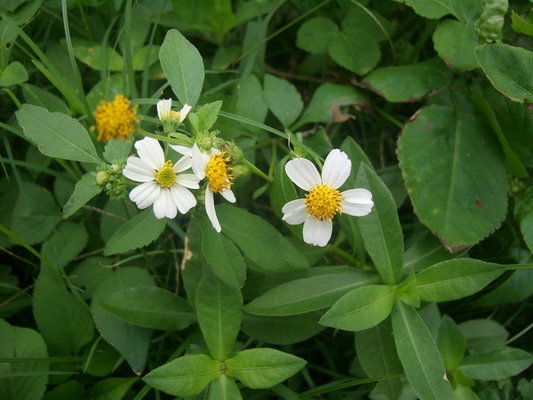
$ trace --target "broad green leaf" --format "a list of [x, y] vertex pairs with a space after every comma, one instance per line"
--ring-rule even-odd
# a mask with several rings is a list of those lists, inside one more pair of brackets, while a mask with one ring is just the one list
[[49, 112], [60, 112], [69, 115], [71, 112], [69, 108], [64, 101], [54, 94], [49, 91], [39, 87], [27, 83], [22, 85], [22, 91], [24, 99], [27, 103], [46, 108]]
[[329, 45], [338, 32], [338, 25], [330, 19], [326, 17], [316, 17], [306, 21], [306, 22], [301, 25], [297, 33], [296, 45], [300, 48], [312, 54], [327, 54]]
[[65, 284], [58, 270], [53, 270], [45, 266], [41, 266], [41, 270], [33, 293], [33, 314], [40, 332], [50, 348], [65, 354], [71, 355], [78, 354], [82, 347], [92, 340], [94, 334], [94, 328], [93, 321], [87, 307], [80, 298], [76, 297], [66, 289]]
[[278, 350], [267, 348], [258, 348], [240, 351], [236, 356], [229, 359], [225, 362], [227, 376], [239, 379], [245, 386], [255, 389], [262, 389], [271, 387], [287, 379], [304, 367], [306, 361], [293, 355]]
[[401, 169], [416, 213], [419, 219], [433, 231], [449, 249], [456, 250], [477, 243], [496, 229], [506, 215], [507, 195], [505, 166], [501, 150], [491, 136], [487, 134], [486, 128], [476, 116], [445, 106], [433, 105], [421, 110], [413, 121], [407, 124], [400, 139], [397, 151]]
[[126, 360], [132, 369], [138, 374], [142, 373], [145, 365], [149, 347], [152, 330], [131, 325], [121, 320], [109, 313], [102, 307], [101, 303], [118, 291], [133, 287], [146, 286], [154, 287], [155, 283], [149, 274], [144, 269], [129, 267], [117, 269], [99, 285], [93, 296], [91, 306], [91, 311], [93, 315], [96, 327], [103, 338], [113, 346]]
[[211, 128], [217, 120], [220, 109], [222, 105], [222, 101], [217, 101], [205, 104], [199, 107], [196, 111], [189, 114], [188, 117], [191, 124], [196, 134], [203, 133]]
[[[280, 234], [274, 227], [261, 218], [245, 210], [226, 204], [217, 206], [217, 213], [222, 229], [222, 233], [235, 243], [246, 256], [249, 259], [253, 262], [260, 271], [270, 272], [284, 270], [289, 268], [294, 269], [304, 268], [308, 267], [308, 262], [304, 255], [287, 239]], [[263, 246], [266, 242], [270, 246]], [[255, 267], [249, 264], [250, 268]]]
[[196, 48], [177, 30], [171, 29], [167, 33], [159, 52], [159, 56], [162, 68], [171, 87], [181, 104], [187, 104], [193, 107], [195, 106], [201, 93], [205, 75], [202, 57]]
[[199, 325], [212, 358], [221, 361], [225, 360], [231, 353], [240, 329], [242, 314], [242, 296], [239, 289], [232, 289], [219, 280], [216, 276], [210, 273], [206, 273], [196, 288], [195, 299], [196, 312]]
[[276, 77], [272, 75], [266, 75], [264, 79], [264, 97], [267, 105], [272, 112], [285, 128], [288, 128], [299, 116], [303, 108], [303, 103], [300, 95], [294, 85], [285, 80]]
[[436, 264], [415, 274], [415, 290], [422, 300], [437, 302], [449, 301], [459, 299], [473, 294], [479, 291], [499, 276], [504, 272], [504, 268], [498, 264], [490, 263], [472, 259], [467, 259], [463, 258], [444, 261]]
[[105, 47], [96, 42], [78, 40], [73, 43], [74, 54], [81, 62], [98, 71], [122, 71], [124, 68], [124, 61], [122, 56], [112, 48], [108, 46]]
[[[513, 272], [511, 276], [492, 291], [475, 301], [476, 306], [485, 307], [494, 306], [502, 304], [517, 303], [524, 301], [533, 295], [533, 270], [519, 270]], [[532, 238], [533, 236], [533, 212], [530, 223]], [[530, 245], [530, 250], [533, 249], [533, 245]]]
[[475, 22], [481, 13], [481, 2], [478, 0], [405, 0], [405, 3], [413, 8], [417, 14], [430, 19], [437, 19], [449, 14], [450, 14], [463, 22]]
[[[329, 54], [334, 61], [341, 66], [359, 75], [364, 75], [373, 69], [379, 61], [381, 57], [379, 46], [376, 40], [370, 38], [369, 40], [361, 40], [360, 35], [356, 32], [340, 32], [332, 38], [329, 48]], [[359, 32], [367, 39], [366, 32]]]
[[402, 66], [395, 66], [380, 68], [373, 71], [364, 78], [363, 83], [390, 102], [400, 102], [415, 101], [421, 98], [430, 92], [448, 84], [450, 77], [448, 69], [439, 59], [433, 59], [415, 64]]
[[103, 379], [94, 384], [90, 393], [90, 400], [119, 400], [123, 399], [130, 389], [133, 384], [137, 381], [137, 378], [124, 378], [113, 377], [109, 378]]
[[20, 327], [12, 326], [0, 318], [0, 358], [13, 360], [13, 362], [0, 362], [0, 393], [3, 400], [32, 400], [41, 399], [45, 391], [48, 380], [49, 364], [47, 361], [38, 361], [36, 360], [49, 358], [46, 345], [40, 334], [34, 330]]
[[85, 248], [88, 240], [88, 234], [84, 225], [70, 222], [64, 222], [59, 225], [44, 243], [41, 249], [41, 254], [49, 260], [54, 267], [61, 269], [64, 267], [77, 255]]
[[233, 289], [237, 289], [244, 285], [246, 277], [246, 266], [242, 257], [238, 249], [229, 239], [215, 231], [207, 217], [199, 214], [196, 214], [189, 227], [189, 233], [194, 237], [199, 239], [195, 242], [191, 242], [191, 250], [201, 255], [214, 274], [226, 284]]
[[102, 192], [103, 187], [96, 184], [95, 172], [88, 172], [82, 176], [80, 180], [76, 182], [74, 190], [69, 199], [63, 208], [63, 218], [68, 218], [82, 207], [94, 197]]
[[[530, 16], [529, 18], [523, 18], [519, 15], [513, 10], [511, 13], [511, 22], [512, 20], [511, 27], [515, 32], [524, 34], [529, 36], [533, 36], [533, 21]], [[531, 16], [531, 11], [529, 15]]]
[[106, 145], [104, 150], [103, 157], [108, 163], [113, 163], [126, 160], [130, 154], [132, 149], [133, 141], [128, 140], [116, 139], [111, 139]]
[[100, 304], [104, 309], [118, 318], [132, 325], [153, 329], [172, 330], [181, 330], [195, 321], [195, 316], [189, 304], [183, 299], [174, 295], [166, 290], [156, 287], [144, 286], [138, 286], [121, 290], [110, 296], [102, 300]]
[[437, 346], [442, 357], [447, 371], [452, 371], [458, 368], [465, 354], [466, 348], [466, 339], [465, 339], [456, 323], [448, 316], [444, 316], [441, 322], [437, 339]]
[[320, 275], [299, 279], [284, 283], [268, 291], [245, 306], [244, 310], [252, 314], [267, 316], [284, 316], [301, 314], [329, 307], [345, 294], [353, 289], [376, 282], [376, 276], [355, 270], [353, 271]]
[[390, 192], [383, 182], [367, 164], [361, 162], [355, 183], [357, 187], [368, 189], [372, 193], [374, 206], [370, 214], [355, 219], [361, 233], [365, 247], [383, 280], [387, 284], [396, 283], [400, 277], [403, 264], [403, 237], [394, 200]]
[[40, 151], [47, 156], [70, 160], [100, 164], [101, 161], [97, 154], [88, 132], [77, 120], [67, 115], [55, 112], [51, 113], [44, 108], [28, 104], [24, 104], [20, 110], [15, 113], [25, 136], [37, 144]]
[[259, 341], [277, 345], [286, 345], [304, 341], [310, 338], [326, 328], [317, 323], [323, 313], [319, 312], [310, 312], [310, 313], [280, 317], [274, 316], [258, 316], [244, 313], [243, 320], [242, 332], [251, 337]]
[[[253, 120], [262, 123], [265, 119], [268, 112], [268, 107], [265, 101], [261, 84], [255, 75], [250, 75], [248, 76], [243, 76], [239, 82], [236, 93], [237, 97], [234, 112], [239, 115]], [[242, 125], [243, 128], [254, 131], [259, 131], [258, 128], [248, 125]]]
[[359, 107], [363, 107], [369, 105], [368, 97], [359, 89], [349, 86], [339, 85], [331, 83], [324, 83], [317, 88], [313, 95], [309, 104], [296, 124], [298, 127], [307, 123], [320, 123], [343, 122], [351, 116], [342, 112], [342, 107], [350, 106]]
[[503, 347], [486, 352], [465, 357], [461, 365], [461, 371], [473, 379], [480, 380], [499, 380], [508, 378], [516, 375], [528, 368], [533, 362], [533, 357], [530, 352], [525, 351], [521, 349], [509, 347]]
[[143, 381], [150, 386], [156, 389], [175, 396], [184, 396], [182, 397], [194, 396], [202, 392], [210, 382], [221, 376], [220, 366], [220, 362], [214, 360], [203, 354], [196, 354], [194, 355], [187, 355], [173, 360], [153, 370], [144, 377]]
[[[369, 377], [378, 378], [401, 374], [403, 371], [395, 346], [390, 319], [386, 320], [372, 328], [355, 333], [355, 346], [358, 359], [364, 371]], [[387, 379], [381, 382], [379, 390], [386, 394], [387, 398], [392, 399], [397, 399], [399, 394], [402, 390], [402, 384], [399, 378], [394, 379]]]
[[156, 63], [160, 59], [158, 58], [160, 47], [152, 44], [142, 47], [135, 51], [132, 58], [132, 66], [134, 71], [142, 71]]
[[166, 219], [157, 219], [154, 215], [152, 209], [148, 208], [137, 215], [121, 226], [106, 243], [104, 250], [104, 255], [108, 256], [110, 255], [122, 253], [148, 245], [159, 237], [163, 231], [166, 225]]
[[4, 87], [22, 84], [28, 80], [28, 74], [25, 68], [21, 63], [17, 61], [12, 61], [0, 74], [0, 86]]
[[473, 24], [465, 24], [455, 20], [445, 20], [438, 25], [434, 33], [433, 40], [435, 49], [439, 55], [449, 66], [458, 71], [465, 71], [477, 68], [478, 64], [475, 53], [475, 49], [477, 44], [477, 37], [475, 32], [475, 28]]
[[533, 53], [529, 50], [500, 43], [498, 44], [488, 44], [476, 48], [476, 55], [480, 66], [494, 87], [508, 97], [515, 101], [522, 102], [533, 102], [533, 80], [531, 76], [531, 71], [533, 68]]
[[369, 285], [352, 290], [339, 299], [324, 315], [321, 319], [320, 323], [327, 326], [340, 329], [352, 331], [360, 331], [374, 327], [388, 317], [394, 304], [395, 298], [395, 286], [375, 285]]
[[504, 346], [508, 338], [509, 334], [505, 327], [493, 320], [489, 319], [475, 319], [466, 321], [460, 324], [459, 327], [463, 335], [467, 341], [467, 346], [470, 352], [478, 353], [490, 351]]
[[230, 378], [223, 374], [219, 377], [211, 382], [209, 389], [209, 395], [207, 400], [242, 400], [242, 397], [238, 387], [234, 380]]
[[75, 380], [70, 380], [65, 382], [46, 392], [42, 400], [54, 400], [75, 399], [82, 398], [84, 394], [84, 388], [82, 384]]
[[397, 302], [392, 312], [393, 334], [399, 358], [403, 366], [407, 379], [419, 398], [426, 400], [434, 399], [435, 400], [450, 399], [452, 395], [451, 385], [445, 381], [445, 368], [436, 344], [430, 332], [417, 311], [410, 306]]
[[476, 31], [480, 40], [488, 43], [502, 40], [502, 32], [504, 24], [504, 19], [508, 9], [508, 0], [494, 0], [488, 1], [486, 0], [482, 2], [483, 4], [483, 10], [476, 24]]

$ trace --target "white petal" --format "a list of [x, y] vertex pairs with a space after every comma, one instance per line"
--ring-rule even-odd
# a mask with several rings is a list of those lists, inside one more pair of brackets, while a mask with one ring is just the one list
[[328, 155], [324, 163], [322, 174], [322, 182], [327, 185], [335, 189], [337, 189], [344, 184], [346, 180], [349, 176], [351, 171], [351, 162], [346, 154], [338, 149], [333, 149]]
[[157, 110], [159, 119], [161, 120], [168, 119], [170, 116], [171, 107], [172, 103], [172, 99], [163, 99], [157, 102]]
[[169, 145], [171, 148], [180, 154], [184, 155], [185, 156], [191, 156], [192, 148], [192, 147], [185, 146], [179, 145]]
[[228, 188], [223, 190], [220, 193], [227, 201], [231, 203], [235, 203], [236, 202], [236, 198], [232, 190]]
[[174, 164], [173, 168], [174, 172], [178, 173], [183, 171], [191, 167], [192, 165], [192, 161], [190, 157], [186, 156], [185, 156], [181, 158]]
[[195, 143], [192, 149], [191, 155], [192, 159], [192, 167], [193, 171], [197, 177], [201, 180], [205, 178], [207, 165], [210, 159], [210, 155], [202, 152], [199, 148], [196, 143]]
[[155, 139], [149, 137], [145, 137], [145, 138], [135, 143], [136, 148], [140, 158], [155, 170], [162, 168], [165, 162], [163, 150], [159, 142]]
[[197, 201], [193, 194], [187, 189], [179, 185], [173, 185], [170, 189], [171, 194], [173, 199], [177, 206], [180, 213], [184, 214], [186, 213], [197, 204]]
[[217, 217], [215, 208], [214, 203], [213, 192], [207, 186], [205, 193], [205, 206], [206, 212], [216, 232], [220, 233], [221, 231], [221, 227]]
[[198, 189], [199, 187], [199, 181], [197, 177], [193, 174], [179, 174], [181, 175], [177, 175], [176, 182], [176, 183], [187, 188], [194, 189]]
[[179, 112], [179, 122], [182, 123], [186, 118], [188, 114], [192, 108], [190, 105], [186, 104], [185, 103]]
[[303, 232], [303, 236], [304, 242], [316, 246], [324, 247], [327, 244], [331, 237], [332, 231], [332, 224], [331, 220], [319, 220], [309, 215], [304, 223]]
[[153, 204], [160, 195], [161, 189], [159, 185], [153, 181], [144, 183], [136, 187], [130, 192], [129, 197], [131, 201], [135, 202], [138, 208], [143, 209], [148, 207]]
[[295, 158], [295, 159], [288, 161], [285, 166], [285, 170], [290, 179], [299, 187], [305, 190], [309, 190], [315, 186], [321, 183], [321, 179], [319, 174], [316, 168], [312, 162], [306, 159], [302, 158]]
[[296, 199], [285, 204], [282, 209], [283, 215], [284, 213], [282, 220], [291, 225], [297, 225], [303, 223], [306, 219], [308, 215], [305, 208], [304, 199]]
[[177, 213], [177, 206], [171, 194], [169, 189], [166, 188], [161, 190], [161, 192], [159, 196], [154, 203], [154, 213], [157, 219], [161, 219], [166, 217], [171, 219], [176, 217]]
[[342, 192], [342, 199], [341, 212], [349, 215], [356, 216], [363, 216], [369, 214], [374, 204], [372, 200], [372, 193], [365, 189], [360, 188], [358, 189], [352, 189]]
[[146, 162], [139, 158], [134, 156], [129, 156], [125, 167], [122, 172], [125, 177], [134, 181], [139, 182], [146, 182], [153, 181], [155, 177], [155, 170], [149, 166]]

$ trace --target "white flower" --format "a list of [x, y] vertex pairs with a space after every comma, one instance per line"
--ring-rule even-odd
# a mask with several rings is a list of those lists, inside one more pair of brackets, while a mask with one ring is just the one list
[[177, 122], [181, 123], [185, 120], [192, 107], [187, 104], [184, 104], [180, 111], [176, 112], [171, 109], [172, 103], [172, 99], [163, 99], [157, 102], [157, 108], [158, 116], [161, 121]]
[[318, 246], [325, 246], [331, 237], [332, 231], [332, 218], [340, 212], [354, 216], [363, 216], [369, 214], [373, 206], [372, 195], [368, 190], [361, 188], [347, 190], [341, 193], [338, 189], [346, 182], [351, 170], [351, 162], [346, 154], [338, 149], [333, 149], [326, 158], [321, 175], [311, 161], [303, 158], [296, 158], [286, 163], [285, 170], [290, 179], [299, 187], [308, 192], [305, 199], [299, 199], [291, 201], [284, 205], [282, 209], [284, 221], [292, 225], [304, 223], [303, 232], [303, 238], [306, 243]]
[[131, 180], [142, 183], [130, 192], [129, 197], [142, 210], [153, 204], [155, 216], [159, 219], [166, 217], [171, 218], [176, 217], [178, 209], [183, 215], [196, 205], [196, 199], [189, 189], [199, 189], [198, 178], [193, 174], [178, 174], [191, 167], [191, 158], [183, 157], [173, 165], [171, 161], [165, 161], [163, 149], [157, 140], [147, 137], [135, 143], [139, 157], [133, 156], [128, 157], [126, 165], [122, 174]]
[[221, 232], [221, 227], [215, 211], [214, 198], [214, 193], [219, 193], [229, 202], [234, 203], [236, 200], [235, 196], [231, 189], [231, 169], [228, 165], [230, 158], [224, 151], [212, 148], [210, 153], [202, 152], [195, 142], [192, 148], [184, 146], [171, 145], [171, 147], [181, 154], [191, 157], [193, 171], [199, 180], [207, 179], [207, 186], [205, 192], [205, 204], [206, 212], [214, 228], [217, 232]]

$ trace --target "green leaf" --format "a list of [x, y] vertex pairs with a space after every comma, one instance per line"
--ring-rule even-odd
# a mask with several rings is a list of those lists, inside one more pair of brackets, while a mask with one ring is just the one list
[[[12, 326], [0, 319], [0, 357], [6, 359], [12, 359], [14, 362], [4, 362], [0, 363], [0, 392], [3, 400], [30, 400], [41, 399], [45, 391], [48, 380], [49, 364], [46, 360], [48, 356], [46, 345], [43, 339], [39, 333], [31, 329]], [[5, 376], [5, 374], [18, 374], [15, 376]], [[40, 359], [44, 359], [41, 361], [36, 361]]]
[[183, 299], [174, 295], [166, 290], [156, 287], [144, 286], [138, 286], [121, 290], [103, 300], [100, 304], [104, 309], [118, 318], [132, 325], [153, 329], [172, 330], [181, 330], [192, 324], [195, 320], [195, 316], [189, 304]]
[[95, 383], [90, 393], [90, 400], [119, 400], [123, 399], [130, 389], [133, 384], [137, 381], [137, 378], [121, 378], [114, 377], [110, 378], [103, 379]]
[[[492, 291], [475, 301], [476, 306], [485, 307], [495, 306], [500, 304], [517, 303], [524, 301], [533, 295], [533, 270], [519, 270], [513, 272], [511, 276]], [[532, 212], [531, 223], [531, 237], [533, 237], [533, 214]], [[533, 248], [533, 245], [530, 245], [530, 252]]]
[[150, 207], [140, 213], [124, 224], [116, 231], [106, 244], [104, 248], [104, 255], [108, 256], [110, 255], [122, 253], [148, 245], [159, 237], [163, 231], [166, 225], [166, 219], [157, 219], [154, 215]]
[[69, 199], [63, 208], [63, 218], [68, 218], [82, 207], [94, 197], [102, 192], [103, 187], [96, 184], [96, 180], [94, 172], [88, 172], [82, 176], [80, 180], [76, 182], [74, 190]]
[[239, 289], [233, 289], [227, 286], [211, 273], [206, 273], [196, 288], [195, 300], [196, 312], [199, 325], [212, 358], [222, 361], [226, 359], [231, 353], [240, 329], [242, 314], [242, 296]]
[[104, 150], [103, 157], [108, 163], [113, 163], [126, 160], [130, 154], [132, 149], [133, 141], [120, 139], [111, 139], [106, 145]]
[[503, 29], [505, 16], [508, 10], [508, 0], [492, 0], [490, 1], [483, 1], [483, 10], [476, 24], [476, 31], [480, 40], [488, 43], [502, 40], [502, 31]]
[[364, 92], [356, 88], [350, 86], [346, 86], [329, 83], [324, 83], [318, 87], [314, 93], [309, 104], [296, 124], [297, 127], [307, 123], [318, 122], [324, 123], [339, 122], [343, 122], [351, 116], [343, 113], [341, 107], [346, 106], [363, 107], [369, 104], [368, 99]]
[[92, 68], [98, 71], [122, 71], [124, 68], [124, 60], [122, 56], [112, 48], [107, 46], [103, 46], [96, 42], [81, 40], [75, 40], [73, 44], [74, 55], [82, 62]]
[[487, 135], [485, 126], [475, 115], [459, 111], [445, 106], [433, 105], [421, 110], [413, 121], [407, 124], [400, 139], [397, 153], [405, 182], [418, 218], [434, 232], [449, 249], [456, 250], [477, 243], [497, 228], [505, 216], [507, 205], [507, 195], [505, 167], [501, 150], [490, 135]]
[[220, 362], [213, 360], [204, 354], [196, 354], [194, 355], [187, 355], [173, 360], [159, 367], [152, 371], [143, 378], [143, 381], [153, 388], [175, 396], [194, 396], [202, 392], [210, 382], [221, 376], [220, 366]]
[[39, 106], [46, 108], [49, 112], [60, 112], [69, 115], [71, 112], [69, 108], [62, 99], [45, 89], [29, 84], [23, 84], [22, 87], [22, 91], [24, 98], [27, 103]]
[[533, 22], [531, 19], [523, 18], [519, 15], [513, 10], [511, 12], [511, 22], [512, 20], [511, 26], [514, 31], [518, 33], [524, 34], [529, 36], [533, 36]]
[[24, 83], [28, 80], [28, 74], [24, 66], [18, 61], [14, 61], [9, 64], [0, 74], [0, 86], [4, 87], [16, 85]]
[[235, 356], [229, 359], [225, 362], [227, 376], [239, 379], [244, 385], [253, 389], [263, 389], [271, 387], [287, 379], [304, 367], [306, 361], [291, 354], [285, 353], [278, 350], [267, 348], [242, 350]]
[[[217, 213], [222, 229], [222, 233], [237, 245], [240, 249], [256, 266], [261, 271], [270, 272], [284, 270], [289, 268], [296, 269], [304, 268], [308, 267], [308, 262], [304, 255], [289, 241], [284, 237], [271, 225], [261, 218], [245, 210], [226, 204], [217, 206]], [[253, 268], [253, 265], [248, 264], [248, 267]], [[267, 242], [270, 246], [263, 246]]]
[[47, 156], [70, 160], [100, 164], [101, 161], [97, 154], [88, 132], [77, 120], [67, 115], [55, 112], [51, 113], [44, 108], [28, 104], [24, 104], [20, 110], [15, 113], [25, 136], [37, 144], [40, 151]]
[[167, 33], [159, 52], [159, 56], [162, 68], [173, 91], [175, 93], [181, 104], [187, 104], [194, 108], [201, 93], [205, 75], [202, 57], [196, 48], [177, 30], [171, 29]]
[[418, 100], [430, 92], [443, 86], [448, 84], [450, 78], [448, 69], [439, 59], [433, 59], [411, 65], [386, 67], [377, 69], [370, 73], [362, 82], [370, 87], [374, 91], [386, 99], [391, 102], [405, 102]]
[[355, 270], [353, 271], [318, 275], [295, 280], [284, 283], [268, 291], [255, 299], [244, 307], [245, 311], [255, 315], [272, 316], [284, 316], [301, 314], [329, 307], [345, 294], [353, 289], [376, 282], [376, 276]]
[[477, 0], [405, 0], [405, 3], [413, 8], [417, 14], [430, 19], [438, 19], [446, 15], [451, 14], [461, 21], [464, 22], [470, 21], [471, 22], [476, 21], [481, 12], [481, 2]]
[[233, 379], [229, 378], [225, 375], [221, 375], [218, 379], [212, 381], [209, 388], [209, 395], [207, 400], [242, 400], [241, 394], [237, 385]]
[[372, 70], [380, 60], [381, 56], [380, 50], [378, 44], [375, 40], [361, 40], [357, 33], [345, 32], [341, 32], [333, 37], [329, 47], [329, 54], [334, 61], [341, 66], [359, 75], [364, 75]]
[[70, 380], [65, 382], [46, 392], [43, 400], [57, 400], [72, 399], [83, 398], [84, 392], [84, 388], [82, 384], [74, 380]]
[[502, 347], [488, 352], [476, 354], [465, 357], [461, 366], [461, 371], [473, 379], [480, 380], [499, 380], [508, 378], [516, 375], [528, 368], [533, 362], [533, 356], [528, 352], [520, 349], [509, 347]]
[[193, 252], [200, 254], [216, 276], [231, 288], [237, 289], [244, 285], [246, 277], [246, 267], [244, 260], [236, 246], [228, 239], [223, 235], [216, 232], [213, 228], [208, 218], [200, 214], [196, 214], [189, 227], [189, 235], [198, 239], [195, 242], [191, 241], [191, 248]]
[[339, 299], [324, 315], [320, 321], [321, 324], [331, 327], [351, 331], [360, 331], [374, 327], [390, 315], [395, 299], [395, 286], [375, 285], [369, 285], [352, 290]]
[[470, 352], [480, 353], [499, 348], [505, 345], [509, 335], [508, 331], [502, 325], [495, 321], [490, 319], [476, 319], [463, 322], [459, 326], [460, 330], [467, 341], [467, 346]]
[[401, 275], [404, 249], [403, 244], [403, 237], [394, 200], [390, 192], [383, 182], [366, 163], [361, 163], [359, 169], [355, 183], [357, 187], [366, 188], [372, 193], [374, 206], [370, 214], [356, 219], [366, 249], [381, 277], [386, 284], [392, 284], [397, 282]]
[[60, 350], [62, 354], [78, 354], [82, 347], [92, 340], [94, 333], [93, 321], [86, 305], [80, 299], [72, 294], [65, 288], [65, 284], [58, 270], [53, 270], [42, 265], [33, 294], [33, 314], [40, 331], [48, 345], [53, 349]]
[[506, 270], [498, 264], [489, 263], [472, 259], [454, 259], [441, 262], [419, 272], [415, 276], [415, 290], [422, 300], [437, 302], [449, 301], [459, 299], [473, 294], [479, 291], [503, 273]]
[[438, 400], [451, 398], [452, 392], [450, 384], [444, 380], [445, 368], [436, 344], [430, 332], [417, 311], [410, 306], [397, 302], [392, 313], [393, 334], [398, 354], [406, 374], [407, 379], [417, 395], [422, 399], [427, 400], [433, 399]]
[[266, 75], [264, 79], [264, 97], [267, 105], [272, 112], [285, 128], [288, 128], [299, 116], [303, 108], [303, 103], [300, 95], [294, 85], [283, 79], [278, 78], [272, 75]]
[[439, 24], [434, 33], [433, 40], [435, 49], [439, 55], [449, 66], [458, 71], [465, 71], [477, 68], [478, 64], [475, 53], [475, 49], [477, 45], [477, 39], [474, 24], [465, 24], [455, 20], [445, 20]]
[[273, 175], [273, 181], [270, 188], [270, 203], [275, 213], [278, 217], [282, 217], [282, 207], [288, 202], [298, 198], [296, 190], [292, 182], [285, 172], [284, 167], [289, 157], [285, 157], [279, 161], [275, 167]]
[[533, 68], [533, 53], [529, 50], [500, 43], [484, 45], [476, 48], [476, 55], [480, 66], [494, 87], [506, 96], [515, 101], [533, 103], [533, 80], [531, 77], [531, 71]]
[[85, 248], [88, 240], [88, 233], [83, 224], [79, 224], [68, 222], [64, 222], [58, 226], [47, 240], [43, 244], [41, 251], [42, 255], [48, 259], [54, 267], [61, 269], [66, 266], [69, 262]]
[[199, 107], [194, 113], [190, 113], [188, 117], [191, 124], [196, 135], [197, 134], [202, 133], [209, 130], [214, 124], [218, 118], [219, 112], [223, 102], [219, 100], [214, 102], [205, 104]]
[[416, 272], [434, 264], [452, 258], [449, 252], [445, 250], [440, 241], [428, 233], [426, 233], [423, 237], [413, 243], [406, 251], [404, 255], [404, 260], [405, 260], [403, 269], [405, 274], [412, 272]]
[[109, 313], [102, 307], [101, 303], [114, 294], [119, 291], [133, 287], [146, 286], [154, 287], [155, 283], [148, 273], [144, 269], [131, 267], [127, 267], [117, 269], [100, 284], [93, 295], [91, 306], [91, 311], [93, 315], [96, 326], [102, 337], [116, 349], [126, 360], [132, 369], [139, 375], [144, 368], [147, 356], [152, 331], [149, 329], [138, 327], [128, 324]]
[[442, 356], [447, 371], [452, 371], [458, 368], [465, 354], [466, 348], [466, 339], [465, 339], [456, 323], [448, 316], [444, 316], [440, 325], [437, 340], [437, 344], [439, 351]]
[[306, 22], [301, 25], [297, 33], [296, 45], [300, 48], [312, 54], [327, 54], [329, 45], [338, 32], [338, 27], [332, 20], [326, 17], [316, 17], [306, 21]]

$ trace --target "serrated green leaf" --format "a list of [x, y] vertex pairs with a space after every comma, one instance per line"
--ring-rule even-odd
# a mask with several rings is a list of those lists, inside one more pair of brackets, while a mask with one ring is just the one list
[[505, 379], [518, 374], [528, 368], [533, 362], [533, 356], [528, 352], [521, 349], [509, 347], [503, 347], [483, 353], [475, 354], [465, 357], [460, 367], [461, 371], [473, 379], [480, 380], [498, 380]]
[[183, 396], [185, 397], [197, 395], [203, 391], [211, 381], [221, 376], [220, 366], [220, 362], [212, 359], [208, 356], [204, 354], [197, 354], [193, 355], [187, 355], [173, 360], [159, 367], [152, 371], [143, 378], [143, 381], [154, 388], [175, 396]]
[[113, 163], [119, 161], [124, 161], [127, 159], [131, 152], [133, 141], [131, 140], [115, 139], [111, 139], [106, 145], [104, 150], [103, 157], [108, 163]]
[[465, 71], [477, 68], [478, 64], [475, 53], [475, 49], [477, 45], [477, 37], [475, 32], [475, 28], [473, 24], [465, 24], [455, 20], [445, 20], [439, 24], [434, 33], [433, 40], [435, 49], [439, 55], [449, 66], [458, 71]]
[[185, 300], [163, 289], [157, 287], [143, 286], [132, 287], [121, 290], [110, 296], [103, 299], [100, 303], [104, 309], [118, 318], [129, 324], [146, 328], [168, 330], [181, 330], [192, 324], [195, 320], [195, 316], [191, 307]]
[[163, 231], [166, 225], [166, 219], [157, 219], [154, 215], [152, 209], [148, 208], [137, 215], [120, 227], [109, 240], [104, 248], [104, 256], [122, 253], [148, 245], [159, 237]]
[[489, 263], [472, 259], [454, 259], [441, 262], [419, 272], [415, 276], [415, 290], [422, 300], [437, 302], [456, 300], [473, 294], [477, 292], [501, 275], [504, 271], [504, 268], [498, 264]]
[[255, 389], [262, 389], [271, 387], [285, 380], [296, 373], [305, 366], [306, 361], [291, 354], [285, 353], [278, 350], [266, 348], [242, 350], [235, 356], [229, 359], [225, 362], [227, 376], [239, 379], [245, 386]]
[[181, 104], [187, 104], [194, 108], [202, 90], [205, 75], [204, 72], [204, 66], [202, 57], [196, 48], [177, 30], [171, 29], [167, 33], [159, 52], [159, 56], [162, 68], [173, 91], [175, 93]]
[[219, 111], [222, 105], [222, 101], [216, 101], [214, 102], [205, 104], [201, 106], [194, 112], [190, 113], [188, 117], [193, 129], [196, 134], [202, 133], [209, 130], [214, 124], [218, 118]]
[[498, 227], [506, 214], [507, 202], [507, 195], [505, 167], [502, 152], [491, 136], [486, 134], [486, 129], [482, 122], [474, 115], [460, 111], [456, 112], [450, 107], [433, 105], [421, 110], [413, 121], [406, 125], [400, 138], [397, 152], [405, 182], [418, 218], [434, 232], [449, 249], [456, 250], [476, 243], [488, 235]]
[[94, 197], [102, 192], [103, 187], [96, 184], [96, 181], [94, 172], [88, 172], [82, 176], [80, 180], [76, 182], [74, 190], [69, 199], [63, 208], [63, 218], [68, 218], [82, 207]]
[[100, 164], [101, 161], [97, 154], [88, 132], [78, 121], [67, 115], [55, 112], [51, 113], [44, 108], [28, 104], [24, 104], [20, 110], [15, 113], [25, 136], [35, 142], [42, 153], [50, 157], [55, 157], [63, 159]]

